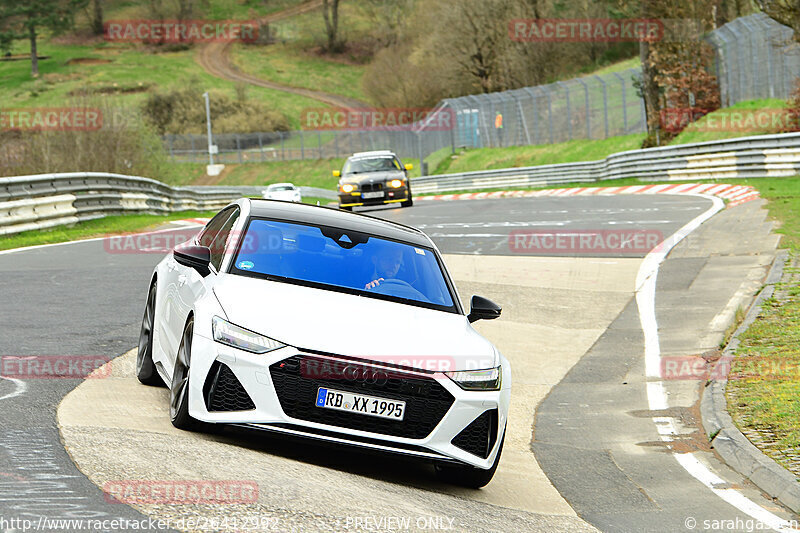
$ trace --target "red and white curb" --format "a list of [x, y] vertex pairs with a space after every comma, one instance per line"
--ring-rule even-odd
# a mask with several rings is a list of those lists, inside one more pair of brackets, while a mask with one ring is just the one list
[[576, 196], [595, 196], [641, 194], [705, 194], [719, 197], [728, 201], [727, 207], [732, 207], [759, 198], [759, 192], [751, 186], [724, 184], [667, 184], [624, 186], [618, 187], [583, 187], [533, 190], [518, 190], [422, 196], [415, 199], [419, 201], [444, 201], [527, 197]]

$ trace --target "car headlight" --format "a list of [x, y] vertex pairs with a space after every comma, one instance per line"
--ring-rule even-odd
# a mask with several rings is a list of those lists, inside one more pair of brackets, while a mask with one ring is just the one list
[[212, 328], [214, 340], [223, 344], [254, 353], [261, 354], [269, 352], [286, 346], [278, 341], [234, 325], [219, 317], [212, 318]]
[[355, 186], [352, 184], [346, 183], [348, 184], [343, 184], [341, 187], [342, 192], [347, 193], [349, 193], [355, 190]]
[[403, 181], [398, 179], [394, 179], [389, 182], [390, 187], [394, 188], [398, 188], [402, 186], [403, 185]]
[[495, 367], [495, 368], [480, 370], [446, 372], [444, 373], [464, 390], [477, 390], [485, 391], [492, 390], [499, 390], [501, 385], [501, 367]]

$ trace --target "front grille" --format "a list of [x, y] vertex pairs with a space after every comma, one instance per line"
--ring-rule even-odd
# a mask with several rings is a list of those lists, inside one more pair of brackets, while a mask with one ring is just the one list
[[497, 439], [498, 411], [496, 409], [486, 411], [480, 415], [454, 438], [450, 442], [455, 446], [467, 452], [482, 458], [486, 459], [489, 455]]
[[372, 192], [379, 191], [383, 190], [383, 183], [366, 183], [360, 185], [361, 192]]
[[215, 361], [212, 365], [204, 385], [204, 398], [208, 412], [224, 412], [254, 410], [255, 406], [252, 400], [231, 369], [225, 364]]
[[[454, 397], [433, 377], [390, 370], [376, 373], [373, 366], [303, 355], [298, 355], [275, 363], [270, 366], [271, 377], [283, 411], [290, 417], [327, 425], [414, 439], [421, 439], [429, 435], [454, 403]], [[320, 387], [402, 401], [407, 402], [403, 421], [384, 419], [358, 413], [350, 413], [316, 406], [317, 393]]]

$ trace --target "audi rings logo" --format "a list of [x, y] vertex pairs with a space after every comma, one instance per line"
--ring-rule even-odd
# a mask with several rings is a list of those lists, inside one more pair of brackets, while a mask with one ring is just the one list
[[371, 370], [366, 368], [354, 365], [347, 365], [342, 371], [342, 375], [345, 379], [373, 385], [383, 385], [387, 383], [389, 375], [384, 372], [375, 370]]

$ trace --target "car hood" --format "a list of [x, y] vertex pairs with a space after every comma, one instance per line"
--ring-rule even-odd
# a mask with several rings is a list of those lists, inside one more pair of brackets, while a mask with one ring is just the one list
[[347, 174], [342, 178], [342, 182], [351, 183], [359, 183], [382, 182], [393, 179], [405, 179], [405, 172], [398, 170], [391, 171], [385, 171], [373, 172], [361, 174]]
[[498, 364], [498, 355], [492, 344], [474, 330], [463, 315], [433, 310], [366, 297], [224, 273], [218, 280], [214, 292], [230, 322], [298, 348], [386, 362], [431, 370], [460, 370], [492, 367]]

